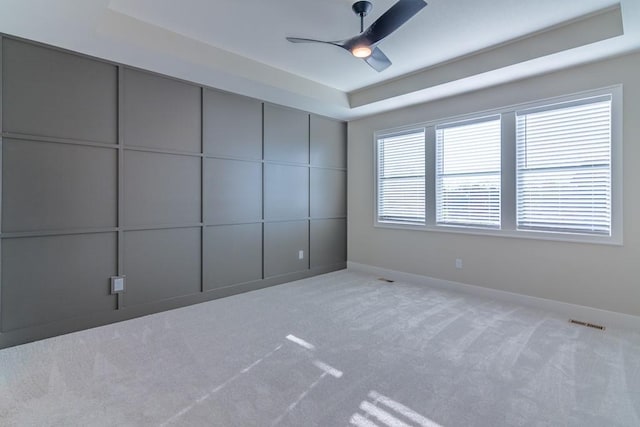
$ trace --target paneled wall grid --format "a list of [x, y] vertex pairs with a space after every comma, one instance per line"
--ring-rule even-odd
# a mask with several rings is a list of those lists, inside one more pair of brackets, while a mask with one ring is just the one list
[[[207, 300], [344, 268], [346, 260], [346, 123], [159, 75], [10, 37], [1, 36], [1, 144], [0, 348]], [[110, 295], [110, 276], [126, 275], [126, 293]]]

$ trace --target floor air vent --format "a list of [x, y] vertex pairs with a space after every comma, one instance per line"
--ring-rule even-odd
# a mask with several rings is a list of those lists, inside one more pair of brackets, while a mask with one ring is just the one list
[[390, 279], [384, 278], [378, 278], [379, 281], [381, 281], [389, 283], [394, 283], [395, 281]]
[[607, 329], [603, 326], [590, 323], [572, 319], [569, 320], [570, 323], [579, 325], [596, 329], [605, 331], [603, 330]]

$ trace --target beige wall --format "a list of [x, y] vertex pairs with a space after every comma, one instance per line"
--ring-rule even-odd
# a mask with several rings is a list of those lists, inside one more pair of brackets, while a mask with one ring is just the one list
[[[369, 117], [349, 123], [348, 146], [348, 260], [401, 271], [635, 315], [640, 315], [640, 228], [640, 112], [640, 52], [630, 55], [483, 90]], [[624, 246], [616, 246], [457, 234], [442, 232], [374, 228], [374, 202], [373, 131], [443, 118], [614, 85], [623, 84], [623, 159]], [[464, 270], [456, 270], [454, 263], [457, 257], [464, 260]]]

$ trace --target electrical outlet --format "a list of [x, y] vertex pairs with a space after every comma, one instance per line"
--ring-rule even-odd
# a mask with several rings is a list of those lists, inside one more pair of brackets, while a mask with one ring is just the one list
[[112, 276], [111, 279], [111, 294], [125, 293], [125, 277], [123, 276]]
[[463, 267], [463, 262], [461, 258], [457, 258], [455, 261], [455, 268], [458, 269], [462, 269]]
[[304, 250], [299, 250], [298, 254], [298, 258], [299, 260], [303, 260], [304, 258]]

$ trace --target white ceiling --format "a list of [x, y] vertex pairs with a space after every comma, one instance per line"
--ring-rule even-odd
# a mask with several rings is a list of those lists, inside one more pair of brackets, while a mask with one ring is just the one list
[[[287, 35], [328, 40], [343, 40], [359, 33], [359, 19], [351, 10], [352, 0], [279, 0], [275, 1], [255, 0], [191, 0], [187, 2], [171, 0], [111, 0], [111, 9], [149, 23], [315, 81], [342, 91], [351, 91], [392, 78], [545, 28], [617, 3], [617, 0], [587, 0], [569, 1], [547, 0], [524, 1], [502, 0], [481, 1], [477, 0], [429, 0], [429, 5], [380, 45], [394, 63], [392, 67], [381, 73], [376, 72], [361, 60], [357, 60], [344, 50], [322, 45], [292, 45], [284, 39]], [[364, 24], [370, 25], [397, 0], [373, 0], [374, 7]]]
[[[635, 50], [640, 49], [640, 0], [621, 0], [621, 14], [616, 8], [618, 0], [490, 0], [430, 0], [428, 6], [379, 45], [394, 64], [380, 74], [342, 49], [326, 45], [291, 44], [285, 40], [286, 35], [338, 41], [357, 34], [360, 21], [351, 11], [351, 0], [55, 0], [1, 0], [0, 5], [0, 32], [20, 36], [258, 98], [344, 119], [348, 119], [454, 94]], [[394, 4], [396, 0], [373, 0], [374, 9], [364, 22], [367, 26]]]

